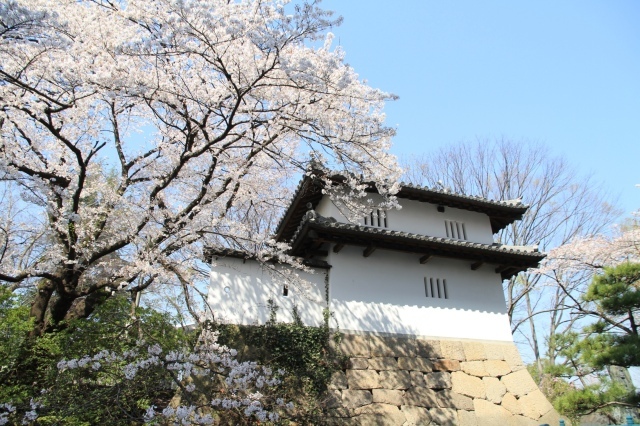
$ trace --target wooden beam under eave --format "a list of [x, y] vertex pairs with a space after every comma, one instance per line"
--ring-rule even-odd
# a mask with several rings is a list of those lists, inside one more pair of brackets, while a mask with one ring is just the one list
[[373, 246], [369, 246], [363, 251], [363, 255], [364, 257], [368, 257], [377, 249]]
[[495, 270], [496, 273], [501, 273], [509, 269], [514, 268], [510, 265], [499, 265]]
[[419, 260], [420, 264], [425, 264], [434, 256], [430, 255], [425, 255], [421, 257], [420, 258]]
[[335, 253], [339, 253], [345, 246], [345, 244], [341, 243], [337, 243], [333, 248], [333, 252]]
[[483, 261], [477, 261], [479, 262], [472, 263], [471, 266], [471, 270], [476, 270], [480, 268], [484, 263]]
[[305, 258], [313, 257], [316, 256], [323, 257], [327, 257], [328, 255], [328, 251], [326, 250], [319, 250], [313, 249], [315, 250], [311, 250], [307, 251]]

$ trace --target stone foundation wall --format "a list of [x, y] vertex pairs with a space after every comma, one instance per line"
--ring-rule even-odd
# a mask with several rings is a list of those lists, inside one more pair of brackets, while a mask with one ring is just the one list
[[537, 426], [543, 424], [558, 426], [560, 417], [539, 389], [523, 364], [517, 349], [513, 343], [452, 340], [432, 340], [419, 338], [345, 334], [339, 348], [349, 359], [347, 368], [334, 374], [325, 404], [328, 408], [327, 425], [436, 425], [485, 426], [512, 425]]

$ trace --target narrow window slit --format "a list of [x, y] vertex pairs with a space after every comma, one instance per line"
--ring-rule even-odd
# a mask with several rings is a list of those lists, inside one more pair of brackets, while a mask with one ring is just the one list
[[289, 288], [288, 284], [284, 284], [283, 288], [283, 292], [282, 295], [286, 297], [288, 296], [289, 292]]
[[446, 237], [456, 239], [463, 240], [467, 240], [466, 228], [464, 223], [450, 220], [445, 220], [445, 227]]
[[379, 227], [388, 228], [388, 224], [387, 215], [386, 211], [379, 209], [373, 209], [370, 213], [364, 216], [363, 221], [364, 225], [367, 226]]
[[449, 292], [447, 283], [447, 279], [442, 278], [424, 277], [425, 295], [428, 298], [449, 299]]

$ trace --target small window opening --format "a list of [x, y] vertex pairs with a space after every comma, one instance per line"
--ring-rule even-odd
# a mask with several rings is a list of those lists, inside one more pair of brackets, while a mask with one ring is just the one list
[[282, 295], [286, 297], [288, 296], [289, 292], [289, 288], [288, 284], [284, 284], [283, 288], [283, 292]]
[[372, 212], [364, 217], [364, 225], [367, 226], [381, 227], [388, 228], [387, 212], [383, 210], [378, 209], [374, 209]]
[[453, 221], [449, 220], [445, 220], [445, 227], [446, 237], [451, 238], [462, 240], [467, 240], [466, 228], [464, 223], [462, 222]]
[[441, 298], [448, 299], [448, 292], [447, 283], [446, 279], [428, 277], [424, 277], [424, 281], [425, 297], [430, 298]]

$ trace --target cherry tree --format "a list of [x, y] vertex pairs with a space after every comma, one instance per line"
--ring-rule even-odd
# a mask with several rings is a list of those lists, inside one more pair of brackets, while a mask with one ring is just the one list
[[599, 310], [586, 300], [588, 288], [595, 276], [601, 274], [605, 267], [612, 267], [631, 262], [640, 262], [640, 228], [634, 222], [623, 227], [617, 226], [611, 235], [597, 234], [577, 237], [566, 243], [549, 251], [548, 256], [534, 272], [547, 280], [556, 289], [555, 293], [558, 299], [556, 316], [557, 322], [556, 333], [563, 332], [559, 327], [562, 323], [566, 331], [576, 327], [580, 322], [603, 319], [606, 314]]
[[[331, 46], [330, 27], [340, 22], [314, 2], [291, 5], [285, 1], [169, 0], [7, 0], [0, 5], [0, 175], [8, 204], [1, 231], [0, 280], [12, 289], [35, 288], [31, 312], [35, 322], [34, 336], [43, 333], [67, 319], [87, 317], [103, 298], [122, 289], [137, 292], [153, 284], [173, 282], [188, 288], [206, 244], [214, 244], [254, 250], [259, 258], [278, 255], [282, 261], [294, 261], [281, 253], [287, 247], [270, 244], [268, 223], [259, 223], [266, 212], [278, 212], [288, 195], [286, 188], [296, 173], [306, 170], [310, 158], [347, 176], [359, 176], [376, 183], [383, 194], [393, 193], [399, 169], [388, 150], [393, 130], [384, 126], [383, 104], [394, 96], [367, 86], [344, 61], [344, 52]], [[363, 193], [356, 179], [346, 179], [347, 193]]]

